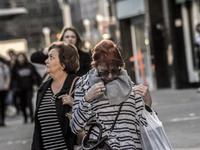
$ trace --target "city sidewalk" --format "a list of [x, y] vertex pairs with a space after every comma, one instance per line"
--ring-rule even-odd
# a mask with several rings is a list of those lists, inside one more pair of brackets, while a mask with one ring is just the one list
[[152, 99], [153, 101], [153, 105], [155, 105], [155, 106], [160, 104], [164, 104], [167, 100], [167, 102], [171, 101], [169, 102], [182, 101], [187, 100], [200, 99], [200, 93], [197, 93], [197, 88], [191, 88], [187, 89], [162, 89], [149, 91], [151, 92]]
[[[197, 94], [196, 89], [185, 89], [181, 90], [167, 89], [163, 89], [161, 90], [157, 90], [151, 91], [151, 93], [153, 101], [153, 107], [160, 111], [159, 112], [161, 117], [166, 118], [165, 128], [169, 133], [168, 132], [169, 137], [173, 140], [172, 142], [175, 146], [174, 150], [195, 150], [200, 149], [200, 148], [188, 148], [187, 146], [179, 148], [181, 146], [177, 145], [182, 142], [184, 143], [184, 141], [174, 141], [173, 137], [176, 136], [176, 131], [174, 134], [174, 131], [176, 127], [170, 120], [166, 120], [169, 119], [163, 115], [167, 112], [161, 110], [160, 106], [161, 107], [165, 105], [166, 104], [177, 104], [193, 100], [198, 101], [196, 100], [200, 100], [200, 94]], [[0, 149], [3, 150], [26, 150], [30, 149], [30, 147], [32, 139], [33, 128], [34, 124], [29, 123], [27, 124], [23, 124], [23, 119], [21, 114], [14, 117], [7, 117], [6, 120], [6, 127], [1, 127], [0, 130]], [[170, 118], [172, 118], [171, 115]], [[200, 139], [200, 134], [199, 137]]]
[[200, 108], [199, 110], [200, 102], [200, 93], [197, 93], [197, 88], [193, 88], [191, 89], [183, 89], [179, 90], [169, 89], [164, 89], [151, 91], [152, 98], [153, 102], [153, 106], [152, 106], [158, 113], [159, 119], [163, 122], [164, 128], [172, 145], [174, 149], [175, 150], [200, 150], [200, 134], [199, 130], [200, 118]]

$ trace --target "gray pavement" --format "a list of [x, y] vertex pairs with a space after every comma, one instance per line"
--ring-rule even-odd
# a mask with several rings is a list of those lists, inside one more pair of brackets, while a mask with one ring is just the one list
[[[196, 94], [196, 89], [187, 89], [181, 90], [166, 89], [162, 90], [157, 90], [151, 91], [153, 102], [153, 107], [158, 113], [160, 119], [163, 123], [166, 133], [174, 149], [175, 150], [200, 150], [200, 108], [199, 110], [200, 104], [200, 94]], [[23, 124], [23, 120], [22, 115], [18, 115], [15, 117], [6, 117], [6, 127], [0, 127], [0, 150], [30, 150], [31, 141], [33, 130], [33, 124], [29, 123], [27, 124]]]
[[196, 92], [196, 89], [172, 90], [174, 89], [167, 89], [163, 90], [160, 90], [152, 91], [153, 104], [153, 108], [158, 112], [158, 115], [160, 119], [163, 123], [163, 125], [170, 141], [172, 145], [175, 150], [200, 150], [200, 98], [200, 94]]

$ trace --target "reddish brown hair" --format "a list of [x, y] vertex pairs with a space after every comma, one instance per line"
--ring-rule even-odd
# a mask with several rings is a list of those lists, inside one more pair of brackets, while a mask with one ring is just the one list
[[124, 62], [123, 60], [120, 52], [116, 45], [110, 40], [103, 40], [97, 44], [92, 50], [92, 58], [93, 60], [91, 64], [93, 67], [97, 67], [100, 64], [106, 63], [108, 67], [110, 65], [111, 65], [123, 68], [126, 66], [124, 66]]

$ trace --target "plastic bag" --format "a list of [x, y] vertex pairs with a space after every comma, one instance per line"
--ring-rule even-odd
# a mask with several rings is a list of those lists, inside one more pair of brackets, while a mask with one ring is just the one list
[[160, 121], [155, 113], [156, 112], [152, 112], [152, 114], [151, 114], [147, 111], [144, 109], [143, 111], [143, 115], [146, 119], [147, 123], [147, 126], [143, 125], [140, 125], [141, 138], [141, 142], [143, 149], [144, 150], [173, 150], [173, 149], [167, 137], [165, 132], [161, 121]]

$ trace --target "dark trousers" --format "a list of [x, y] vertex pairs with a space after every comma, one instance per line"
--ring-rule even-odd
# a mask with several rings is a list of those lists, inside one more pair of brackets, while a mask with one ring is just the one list
[[5, 103], [6, 99], [7, 91], [0, 91], [0, 123], [1, 125], [5, 123], [4, 120], [5, 122], [5, 107], [6, 107]]
[[33, 91], [32, 89], [28, 89], [26, 90], [22, 90], [17, 92], [17, 94], [20, 99], [21, 109], [23, 113], [24, 118], [24, 122], [27, 122], [27, 119], [28, 115], [27, 117], [26, 107], [28, 107], [30, 113], [31, 121], [33, 121], [33, 105], [32, 103]]

